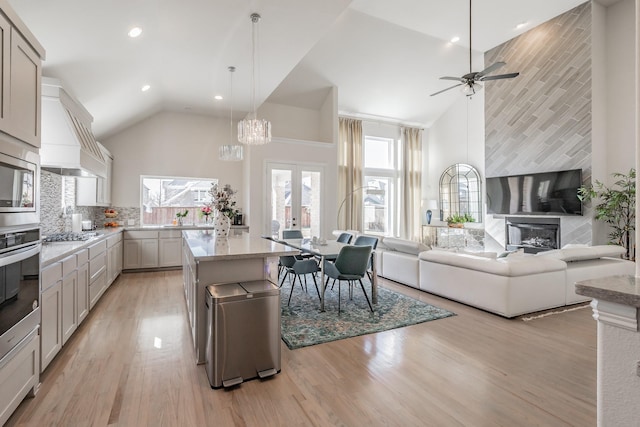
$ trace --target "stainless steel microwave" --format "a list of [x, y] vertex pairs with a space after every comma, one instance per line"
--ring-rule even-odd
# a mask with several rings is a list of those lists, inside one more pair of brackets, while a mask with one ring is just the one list
[[40, 160], [38, 153], [21, 142], [14, 142], [0, 136], [0, 228], [26, 225], [39, 223], [40, 219], [39, 210], [39, 187], [40, 171], [39, 164]]

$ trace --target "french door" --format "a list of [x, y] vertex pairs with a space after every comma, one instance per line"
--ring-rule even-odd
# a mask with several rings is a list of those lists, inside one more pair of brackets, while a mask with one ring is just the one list
[[315, 165], [305, 165], [269, 162], [267, 166], [267, 190], [266, 229], [268, 233], [274, 236], [282, 237], [282, 231], [286, 229], [300, 229], [304, 237], [321, 236], [321, 217], [323, 200], [323, 167]]

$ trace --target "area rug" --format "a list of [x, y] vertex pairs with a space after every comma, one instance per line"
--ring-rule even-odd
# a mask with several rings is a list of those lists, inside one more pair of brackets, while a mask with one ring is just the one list
[[[327, 289], [325, 297], [325, 312], [319, 312], [319, 299], [312, 281], [309, 276], [307, 292], [303, 291], [299, 283], [296, 283], [290, 306], [286, 306], [291, 289], [287, 280], [281, 289], [282, 339], [290, 350], [347, 338], [384, 331], [448, 317], [456, 315], [453, 313], [385, 288], [378, 287], [378, 304], [374, 306], [374, 314], [370, 311], [362, 291], [358, 284], [353, 293], [353, 299], [349, 301], [347, 282], [342, 283], [341, 313], [338, 315], [338, 288], [337, 283], [333, 290]], [[370, 293], [371, 286], [367, 281], [364, 288]]]

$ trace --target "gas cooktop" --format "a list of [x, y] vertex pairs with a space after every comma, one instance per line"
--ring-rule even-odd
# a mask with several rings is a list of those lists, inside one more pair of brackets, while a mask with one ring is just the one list
[[43, 242], [57, 242], [80, 241], [86, 241], [92, 238], [97, 236], [97, 232], [62, 232], [60, 233], [53, 233], [48, 235], [44, 237]]

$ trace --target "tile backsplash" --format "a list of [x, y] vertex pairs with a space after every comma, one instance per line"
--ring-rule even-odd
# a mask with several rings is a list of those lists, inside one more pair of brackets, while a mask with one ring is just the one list
[[40, 197], [41, 233], [45, 235], [57, 232], [72, 231], [72, 214], [77, 213], [82, 214], [83, 220], [91, 220], [97, 228], [102, 228], [105, 222], [116, 221], [125, 226], [130, 225], [128, 220], [133, 220], [135, 226], [140, 225], [140, 211], [138, 207], [108, 207], [118, 212], [117, 218], [107, 220], [104, 215], [105, 207], [75, 206], [75, 177], [58, 175], [42, 169], [40, 184]]

